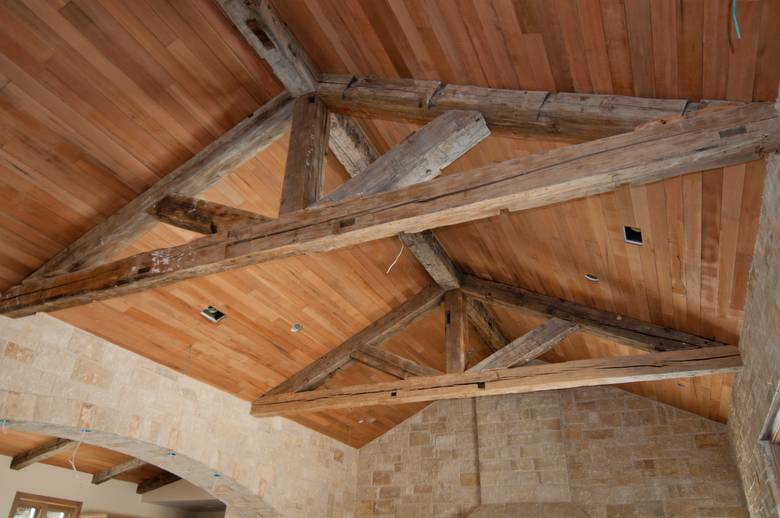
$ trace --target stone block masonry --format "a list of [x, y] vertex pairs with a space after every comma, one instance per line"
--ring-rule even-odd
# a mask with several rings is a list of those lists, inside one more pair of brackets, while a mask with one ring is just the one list
[[744, 517], [748, 515], [728, 442], [725, 426], [610, 386], [471, 400], [437, 402], [359, 451], [356, 517], [460, 517], [501, 518], [522, 508], [528, 516], [612, 518], [627, 517]]
[[737, 378], [733, 390], [730, 417], [730, 435], [752, 517], [780, 517], [780, 485], [770, 458], [759, 443], [764, 425], [769, 416], [772, 399], [780, 388], [780, 155], [774, 153], [768, 160], [764, 188], [762, 208], [749, 283], [749, 295], [746, 302], [744, 323], [740, 339], [740, 347], [744, 366]]
[[119, 347], [45, 314], [16, 320], [0, 317], [0, 419], [10, 419], [12, 428], [75, 439], [120, 451], [172, 471], [227, 503], [236, 518], [283, 516], [293, 518], [338, 518], [353, 516], [357, 453], [352, 448], [284, 418], [257, 419], [249, 415], [249, 403]]

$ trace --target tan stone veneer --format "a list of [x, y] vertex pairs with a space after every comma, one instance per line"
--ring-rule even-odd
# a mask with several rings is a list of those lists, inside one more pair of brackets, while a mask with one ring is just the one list
[[749, 294], [746, 302], [744, 323], [740, 339], [740, 347], [744, 365], [734, 384], [730, 417], [730, 434], [751, 515], [759, 518], [780, 516], [780, 485], [771, 459], [760, 442], [763, 428], [769, 417], [771, 403], [780, 386], [780, 155], [772, 154], [767, 161], [762, 207], [749, 282]]
[[7, 419], [11, 428], [79, 440], [119, 451], [167, 469], [213, 494], [228, 505], [234, 517], [352, 517], [356, 463], [356, 450], [284, 418], [257, 419], [249, 415], [250, 404], [44, 314], [14, 320], [0, 317], [0, 419]]
[[614, 387], [588, 388], [435, 403], [359, 450], [356, 513], [357, 517], [450, 518], [460, 517], [477, 518], [539, 517], [552, 518], [614, 518], [625, 517], [646, 518], [747, 517], [742, 491], [729, 447], [726, 426], [629, 393]]

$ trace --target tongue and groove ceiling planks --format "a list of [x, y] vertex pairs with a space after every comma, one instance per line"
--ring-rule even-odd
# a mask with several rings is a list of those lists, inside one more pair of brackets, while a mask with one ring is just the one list
[[[149, 0], [45, 3], [24, 0], [0, 5], [5, 24], [0, 29], [0, 187], [7, 202], [0, 209], [0, 281], [3, 289], [17, 283], [53, 255], [281, 91], [273, 76], [215, 4]], [[778, 2], [739, 2], [743, 39], [729, 38], [728, 9], [713, 2], [622, 2], [610, 0], [513, 2], [506, 0], [380, 2], [376, 1], [280, 0], [272, 4], [321, 71], [430, 79], [495, 87], [604, 93], [692, 99], [770, 100], [777, 94], [780, 36], [768, 22], [780, 15]], [[756, 162], [678, 178], [435, 231], [448, 252], [463, 271], [734, 344], [738, 341], [761, 195], [763, 164]], [[431, 280], [407, 250], [389, 274], [385, 273], [401, 246], [397, 239], [387, 239], [325, 254], [276, 261], [57, 312], [57, 317], [250, 401], [270, 389], [423, 289]], [[278, 210], [287, 146], [286, 136], [204, 194], [205, 199], [274, 217]], [[723, 422], [727, 418], [732, 375], [716, 375], [692, 379], [631, 384], [625, 388]], [[300, 422], [359, 447], [423, 407], [415, 404], [296, 416]], [[442, 310], [438, 308], [384, 345], [387, 350], [444, 371], [444, 328]], [[491, 136], [447, 169], [444, 175], [564, 145]], [[636, 351], [584, 333], [574, 333], [543, 358], [550, 361], [631, 354]], [[363, 120], [362, 126], [381, 153], [416, 129], [416, 125]], [[184, 243], [195, 235], [159, 224], [120, 255]], [[534, 315], [490, 305], [506, 336], [515, 338], [541, 323]], [[326, 388], [390, 380], [388, 375], [353, 362], [328, 381]], [[339, 163], [328, 154], [325, 193], [349, 178]], [[466, 363], [473, 365], [491, 352], [472, 328]], [[641, 226], [646, 242], [640, 247], [623, 243], [622, 225]], [[197, 313], [212, 304], [229, 316], [216, 327]], [[302, 323], [303, 332], [290, 333], [292, 323]], [[600, 277], [598, 284], [585, 280], [586, 272]]]

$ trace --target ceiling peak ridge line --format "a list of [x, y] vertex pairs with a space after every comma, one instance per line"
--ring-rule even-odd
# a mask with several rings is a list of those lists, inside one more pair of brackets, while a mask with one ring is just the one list
[[[19, 316], [40, 310], [52, 310], [116, 296], [273, 259], [332, 250], [407, 232], [414, 232], [481, 219], [497, 214], [502, 209], [513, 211], [525, 210], [611, 191], [623, 185], [652, 182], [692, 172], [749, 162], [780, 148], [780, 119], [769, 104], [749, 104], [727, 110], [704, 112], [659, 126], [582, 144], [564, 147], [434, 179], [426, 182], [381, 193], [355, 197], [287, 214], [276, 220], [202, 238], [189, 245], [158, 250], [94, 268], [41, 280], [35, 283], [36, 295], [27, 294], [28, 286], [19, 286], [8, 291], [0, 300], [0, 313]], [[745, 133], [721, 139], [717, 131], [734, 127], [737, 122], [745, 125]], [[658, 142], [651, 141], [659, 135], [672, 136], [686, 133], [685, 139], [668, 138]], [[517, 175], [528, 169], [537, 169], [547, 167], [544, 174]], [[597, 160], [591, 156], [595, 150], [611, 149], [611, 154], [600, 153]], [[62, 290], [58, 284], [75, 281], [81, 283]], [[582, 154], [580, 161], [571, 159]]]

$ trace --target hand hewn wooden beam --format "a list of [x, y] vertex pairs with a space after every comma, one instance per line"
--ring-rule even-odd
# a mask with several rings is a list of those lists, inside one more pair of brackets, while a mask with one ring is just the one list
[[276, 220], [202, 238], [181, 246], [152, 251], [86, 270], [39, 279], [11, 289], [0, 299], [0, 313], [17, 316], [67, 307], [160, 286], [188, 278], [214, 273], [273, 259], [336, 249], [406, 232], [414, 232], [494, 216], [503, 210], [514, 211], [538, 207], [613, 190], [622, 185], [652, 182], [687, 173], [748, 162], [780, 148], [780, 118], [771, 104], [754, 103], [731, 109], [697, 113], [687, 118], [596, 141], [561, 148], [443, 177], [394, 191], [352, 198], [284, 215]]
[[138, 484], [136, 491], [137, 494], [143, 494], [178, 481], [182, 479], [178, 476], [168, 472], [164, 472], [159, 475], [144, 481]]
[[476, 110], [483, 114], [490, 128], [498, 134], [528, 138], [572, 141], [592, 140], [631, 131], [641, 125], [654, 120], [678, 117], [708, 105], [700, 102], [695, 103], [680, 99], [653, 99], [625, 96], [494, 89], [468, 85], [447, 84], [433, 80], [395, 79], [341, 75], [323, 75], [316, 92], [327, 104], [331, 111], [363, 118], [397, 120], [424, 123], [446, 110]]
[[199, 199], [177, 195], [168, 195], [150, 209], [149, 213], [161, 222], [191, 231], [206, 234], [212, 234], [270, 220], [270, 218], [251, 212]]
[[379, 154], [371, 143], [358, 123], [350, 117], [339, 114], [331, 113], [331, 123], [329, 145], [330, 149], [338, 160], [342, 164], [349, 175], [353, 177], [362, 172], [379, 157]]
[[9, 467], [15, 470], [19, 470], [33, 464], [47, 459], [57, 454], [62, 451], [76, 446], [76, 442], [68, 439], [57, 438], [45, 444], [14, 456]]
[[400, 306], [351, 337], [343, 343], [303, 369], [279, 385], [267, 392], [263, 397], [267, 397], [274, 394], [310, 390], [317, 387], [331, 376], [337, 370], [351, 360], [351, 354], [359, 349], [378, 346], [388, 339], [397, 334], [438, 305], [444, 292], [437, 286], [430, 286], [422, 291]]
[[459, 290], [452, 290], [444, 294], [445, 328], [445, 339], [446, 373], [459, 373], [464, 371], [466, 366], [466, 349], [468, 338], [468, 325], [466, 315], [465, 298], [463, 293]]
[[519, 366], [537, 358], [557, 345], [572, 333], [576, 331], [578, 326], [576, 324], [555, 318], [551, 318], [547, 322], [509, 343], [468, 370], [468, 372], [479, 372], [484, 370], [509, 368]]
[[520, 288], [481, 279], [471, 276], [465, 276], [462, 289], [468, 296], [507, 307], [529, 310], [538, 314], [561, 319], [577, 324], [586, 332], [630, 346], [653, 352], [706, 347], [721, 346], [725, 344], [706, 338], [648, 323], [625, 316], [597, 309], [545, 295], [539, 294]]
[[92, 480], [92, 484], [98, 485], [146, 465], [147, 463], [137, 458], [133, 458], [123, 463], [111, 467], [102, 471], [93, 474]]
[[434, 234], [430, 230], [418, 233], [403, 233], [399, 236], [404, 245], [408, 248], [438, 285], [445, 289], [455, 289], [459, 287], [462, 274], [442, 246]]
[[295, 97], [314, 91], [317, 85], [318, 74], [312, 62], [285, 25], [279, 18], [268, 0], [218, 0], [224, 12], [259, 56], [266, 61], [284, 87]]
[[79, 238], [30, 276], [30, 280], [55, 273], [92, 267], [108, 260], [144, 232], [152, 228], [156, 221], [147, 211], [167, 195], [175, 193], [186, 196], [194, 196], [206, 190], [241, 165], [269, 146], [288, 130], [292, 114], [292, 102], [286, 94], [281, 94], [259, 109], [228, 132], [138, 196], [110, 217]]
[[480, 300], [469, 297], [467, 300], [467, 313], [469, 320], [482, 339], [493, 351], [497, 351], [506, 346], [509, 341], [502, 332], [498, 323], [491, 313]]
[[299, 393], [289, 393], [261, 399], [253, 404], [252, 414], [261, 417], [380, 405], [386, 405], [524, 393], [591, 386], [663, 380], [712, 374], [737, 372], [741, 365], [740, 353], [736, 347], [724, 346], [710, 348], [574, 361], [477, 372], [413, 378], [381, 383]]
[[415, 376], [429, 376], [443, 374], [439, 371], [431, 367], [414, 362], [391, 352], [374, 347], [365, 347], [355, 350], [351, 355], [352, 359], [402, 379]]
[[293, 119], [283, 184], [279, 213], [283, 214], [304, 209], [319, 200], [324, 184], [325, 153], [327, 148], [330, 119], [325, 105], [311, 94], [295, 99]]
[[440, 175], [441, 170], [463, 155], [490, 134], [482, 116], [478, 112], [450, 111], [439, 116], [419, 130], [413, 133], [374, 162], [362, 173], [352, 178], [323, 198], [323, 202], [340, 200], [361, 195], [385, 192], [430, 180]]

